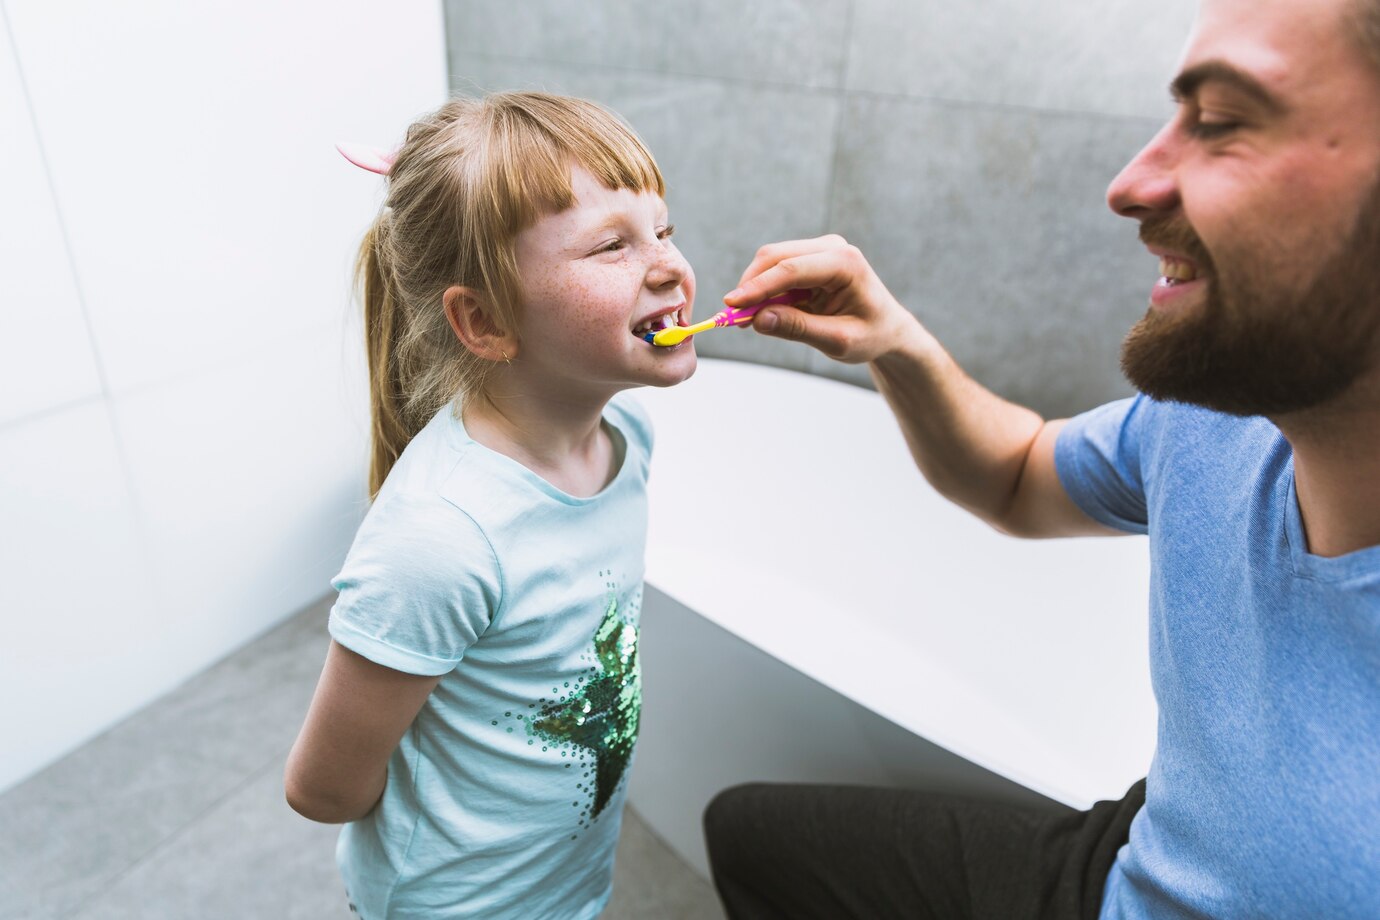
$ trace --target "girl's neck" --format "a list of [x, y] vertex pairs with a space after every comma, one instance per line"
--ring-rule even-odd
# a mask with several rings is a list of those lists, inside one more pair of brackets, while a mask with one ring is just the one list
[[602, 423], [602, 414], [608, 400], [528, 395], [520, 392], [504, 392], [507, 387], [493, 387], [465, 401], [463, 419], [467, 433], [479, 444], [511, 458], [562, 491], [578, 497], [590, 497], [603, 489], [616, 474], [620, 460], [612, 438]]

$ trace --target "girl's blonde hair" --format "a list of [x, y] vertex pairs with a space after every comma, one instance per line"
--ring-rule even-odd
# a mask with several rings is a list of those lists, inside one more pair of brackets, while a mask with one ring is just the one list
[[438, 410], [456, 398], [466, 399], [481, 391], [491, 363], [470, 353], [457, 339], [443, 310], [443, 293], [458, 284], [480, 292], [488, 318], [499, 330], [515, 331], [522, 290], [514, 249], [517, 234], [543, 216], [572, 206], [571, 166], [580, 165], [610, 188], [665, 193], [664, 179], [647, 147], [627, 124], [599, 104], [580, 99], [535, 92], [506, 92], [475, 99], [457, 98], [412, 124], [390, 170], [386, 202], [362, 241], [355, 273], [362, 296], [370, 383], [372, 454], [369, 481], [372, 498], [406, 445]]

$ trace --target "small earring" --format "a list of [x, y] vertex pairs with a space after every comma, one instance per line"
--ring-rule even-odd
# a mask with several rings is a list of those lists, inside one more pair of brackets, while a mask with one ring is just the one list
[[506, 351], [500, 350], [500, 353], [505, 364], [506, 365], [511, 366], [511, 360], [506, 353]]

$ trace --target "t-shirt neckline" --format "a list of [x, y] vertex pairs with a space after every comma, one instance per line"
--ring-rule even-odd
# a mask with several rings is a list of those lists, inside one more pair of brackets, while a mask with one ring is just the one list
[[1295, 575], [1320, 581], [1337, 582], [1366, 577], [1380, 578], [1380, 545], [1365, 547], [1337, 557], [1326, 557], [1309, 553], [1297, 495], [1293, 458], [1289, 458], [1286, 469], [1287, 494], [1285, 504], [1285, 534]]
[[455, 402], [447, 410], [460, 445], [476, 451], [482, 456], [490, 458], [490, 462], [513, 473], [547, 496], [565, 505], [579, 506], [597, 503], [616, 489], [629, 474], [631, 441], [627, 435], [612, 419], [607, 405], [601, 416], [601, 423], [606, 426], [612, 439], [615, 453], [620, 459], [618, 470], [600, 490], [591, 496], [577, 496], [564, 491], [518, 461], [473, 439], [465, 428], [459, 403]]

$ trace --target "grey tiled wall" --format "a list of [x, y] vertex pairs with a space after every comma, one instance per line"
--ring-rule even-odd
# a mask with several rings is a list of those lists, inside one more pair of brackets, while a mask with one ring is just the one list
[[[446, 0], [452, 89], [462, 93], [514, 88], [543, 89], [593, 97], [624, 115], [646, 139], [666, 173], [678, 240], [700, 279], [699, 315], [707, 315], [763, 243], [836, 231], [861, 247], [892, 291], [930, 327], [979, 381], [1050, 416], [1070, 414], [1130, 392], [1117, 369], [1117, 344], [1142, 312], [1156, 267], [1136, 241], [1133, 225], [1106, 210], [1104, 187], [1169, 113], [1167, 82], [1191, 21], [1195, 0], [972, 0], [961, 5], [933, 0], [691, 0], [670, 5], [631, 0]], [[836, 364], [801, 346], [736, 331], [701, 338], [700, 354], [765, 362], [870, 385], [864, 369]]]

